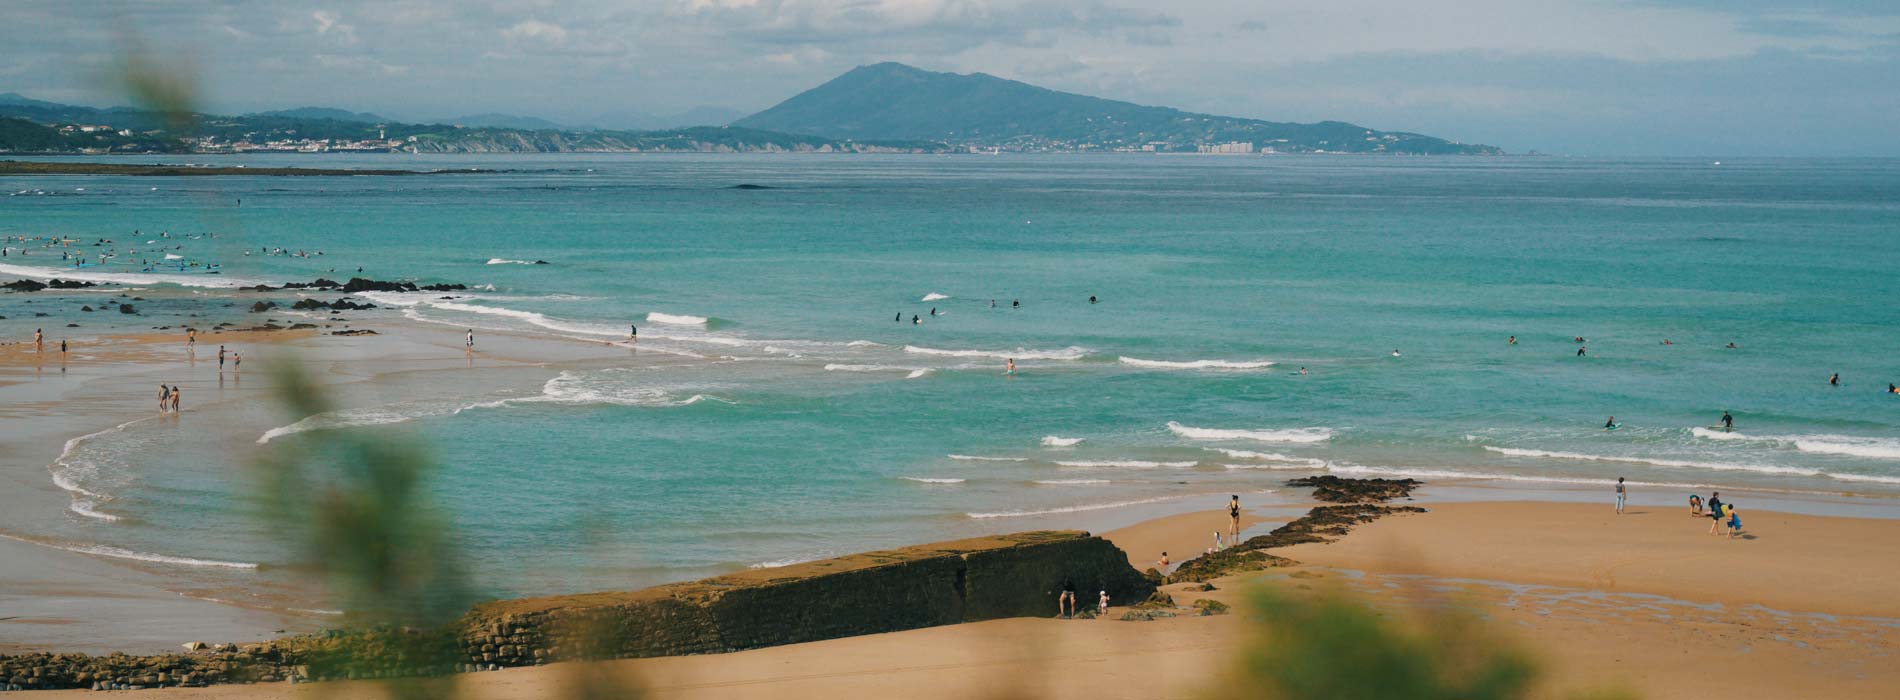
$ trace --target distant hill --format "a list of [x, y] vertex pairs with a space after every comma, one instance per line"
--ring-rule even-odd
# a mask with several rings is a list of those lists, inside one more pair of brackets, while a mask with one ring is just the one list
[[502, 128], [528, 130], [562, 130], [563, 126], [551, 121], [535, 117], [493, 113], [463, 116], [438, 122], [474, 128]]
[[292, 109], [274, 110], [254, 113], [249, 116], [317, 120], [324, 119], [336, 121], [367, 123], [372, 124], [389, 122], [393, 120], [372, 113], [356, 112], [335, 108], [309, 106]]
[[836, 139], [821, 136], [719, 126], [686, 126], [664, 129], [630, 130], [566, 129], [545, 120], [504, 115], [477, 115], [468, 122], [493, 122], [497, 125], [414, 124], [390, 121], [377, 115], [314, 107], [229, 116], [196, 113], [190, 133], [173, 133], [166, 115], [125, 107], [102, 109], [41, 101], [10, 94], [0, 97], [0, 153], [65, 154], [139, 153], [321, 152], [325, 151], [451, 153], [532, 152], [945, 152], [946, 144], [926, 140]]
[[1203, 146], [1242, 142], [1256, 149], [1284, 152], [1330, 152], [1404, 154], [1501, 154], [1492, 146], [1458, 143], [1419, 134], [1377, 131], [1343, 122], [1287, 123], [1195, 113], [1061, 92], [980, 73], [965, 75], [929, 71], [889, 62], [860, 67], [763, 111], [733, 122], [734, 126], [848, 139], [929, 139], [958, 144], [1056, 150], [1139, 149], [1192, 152]]

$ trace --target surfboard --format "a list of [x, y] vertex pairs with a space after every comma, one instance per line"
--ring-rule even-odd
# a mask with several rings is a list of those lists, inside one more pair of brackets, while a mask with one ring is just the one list
[[1618, 429], [1621, 427], [1621, 423], [1616, 423], [1605, 427], [1605, 431], [1613, 431]]

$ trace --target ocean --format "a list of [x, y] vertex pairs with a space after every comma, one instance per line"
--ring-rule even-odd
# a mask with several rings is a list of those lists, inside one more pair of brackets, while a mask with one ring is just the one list
[[[324, 430], [384, 431], [421, 440], [439, 462], [430, 492], [453, 520], [486, 593], [516, 595], [624, 588], [970, 534], [1031, 529], [1157, 509], [1220, 508], [1233, 492], [1252, 504], [1297, 503], [1284, 480], [1313, 473], [1601, 489], [1622, 476], [1651, 493], [1743, 488], [1801, 496], [1900, 497], [1900, 370], [1900, 160], [1028, 156], [515, 155], [474, 157], [310, 156], [119, 158], [131, 162], [490, 169], [498, 172], [391, 178], [0, 177], [0, 235], [114, 239], [120, 261], [56, 274], [130, 283], [146, 316], [75, 311], [93, 292], [0, 294], [0, 332], [80, 338], [177, 322], [169, 314], [248, 322], [241, 284], [363, 277], [471, 284], [468, 294], [362, 294], [383, 308], [349, 315], [360, 326], [399, 322], [599, 341], [641, 337], [622, 360], [414, 373], [342, 392], [347, 410], [317, 417], [277, 416], [253, 404], [208, 408], [196, 431], [148, 420], [72, 443], [47, 474], [62, 482], [58, 506], [0, 513], [4, 531], [147, 560], [216, 589], [316, 606], [270, 567], [285, 558], [261, 516], [245, 445], [320, 440]], [[62, 268], [57, 254], [32, 241], [0, 260], [0, 281]], [[1711, 429], [1725, 410], [1735, 417], [1733, 432]], [[177, 265], [219, 263], [219, 275]]]

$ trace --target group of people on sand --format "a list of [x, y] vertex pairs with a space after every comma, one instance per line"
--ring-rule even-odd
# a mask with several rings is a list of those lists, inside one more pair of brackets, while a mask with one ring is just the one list
[[1730, 539], [1741, 533], [1742, 527], [1741, 521], [1733, 504], [1724, 502], [1720, 498], [1719, 492], [1712, 492], [1711, 497], [1705, 502], [1698, 495], [1692, 494], [1689, 498], [1689, 512], [1692, 517], [1707, 517], [1712, 520], [1708, 533], [1714, 536], [1720, 530]]
[[[1205, 554], [1212, 554], [1238, 544], [1241, 530], [1241, 503], [1238, 495], [1230, 495], [1230, 499], [1223, 507], [1228, 523], [1224, 538], [1221, 530], [1214, 531], [1214, 545], [1207, 550]], [[1058, 596], [1059, 616], [1065, 620], [1076, 615], [1077, 598], [1076, 589], [1072, 579], [1065, 579]], [[1168, 551], [1162, 551], [1152, 567], [1164, 575], [1170, 572], [1174, 564]], [[1104, 589], [1099, 594], [1097, 615], [1106, 614], [1110, 598]]]
[[[1741, 533], [1742, 523], [1734, 505], [1721, 500], [1719, 491], [1715, 491], [1706, 502], [1697, 494], [1691, 494], [1688, 499], [1689, 513], [1692, 517], [1707, 517], [1711, 519], [1709, 535], [1723, 534], [1730, 539]], [[1618, 515], [1624, 515], [1628, 492], [1625, 478], [1619, 477], [1614, 487], [1615, 499], [1615, 510]]]

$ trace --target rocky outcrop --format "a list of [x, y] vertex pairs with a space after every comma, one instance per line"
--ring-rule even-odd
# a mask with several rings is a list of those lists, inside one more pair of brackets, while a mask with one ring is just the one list
[[1398, 498], [1406, 498], [1423, 483], [1413, 479], [1351, 479], [1328, 475], [1292, 479], [1288, 482], [1289, 486], [1314, 488], [1313, 497], [1317, 500], [1332, 503], [1379, 503]]
[[334, 302], [326, 302], [315, 299], [301, 299], [290, 307], [296, 310], [313, 310], [324, 309], [347, 310], [366, 310], [378, 308], [373, 303], [357, 303], [341, 298]]
[[1352, 527], [1394, 514], [1426, 512], [1420, 507], [1379, 505], [1383, 501], [1407, 496], [1422, 483], [1414, 480], [1348, 479], [1327, 475], [1290, 480], [1287, 485], [1315, 488], [1314, 498], [1321, 500], [1351, 499], [1344, 505], [1320, 506], [1264, 535], [1254, 537], [1230, 547], [1185, 561], [1165, 578], [1168, 583], [1199, 582], [1240, 573], [1294, 565], [1299, 562], [1272, 554], [1268, 550], [1299, 544], [1331, 541], [1348, 533]]
[[97, 283], [87, 281], [65, 280], [55, 278], [43, 283], [29, 279], [21, 279], [0, 286], [5, 289], [22, 292], [37, 292], [48, 288], [57, 289], [78, 289], [96, 287]]
[[326, 278], [319, 278], [308, 283], [298, 282], [287, 283], [281, 287], [271, 287], [266, 284], [243, 288], [248, 291], [266, 291], [308, 289], [337, 290], [347, 293], [354, 293], [368, 291], [391, 292], [444, 291], [460, 291], [468, 289], [466, 285], [457, 283], [443, 283], [420, 285], [410, 282], [383, 281], [357, 277], [353, 277], [347, 282], [340, 283]]

